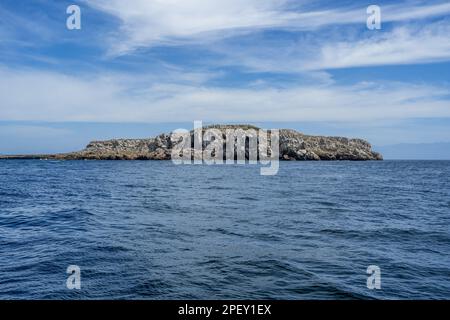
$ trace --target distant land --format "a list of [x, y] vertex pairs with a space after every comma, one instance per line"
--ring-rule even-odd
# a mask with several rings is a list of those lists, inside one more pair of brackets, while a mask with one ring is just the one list
[[[137, 139], [145, 137], [154, 137], [163, 132], [169, 132], [178, 128], [192, 128], [192, 122], [138, 123], [75, 123], [63, 122], [59, 123], [49, 122], [28, 122], [24, 121], [10, 122], [0, 121], [0, 155], [35, 154], [46, 154], [69, 153], [75, 150], [82, 150], [92, 140], [108, 140], [124, 138], [129, 139]], [[398, 131], [391, 132], [387, 127], [377, 127], [367, 131], [356, 128], [351, 124], [346, 124], [295, 122], [252, 123], [260, 128], [291, 128], [299, 131], [316, 135], [329, 136], [361, 137], [372, 143], [374, 151], [380, 152], [385, 160], [397, 159], [406, 160], [450, 160], [450, 130], [444, 128], [450, 128], [450, 122], [444, 122], [435, 127], [435, 131], [431, 131], [423, 125], [413, 133], [407, 133], [403, 131]], [[407, 129], [412, 130], [420, 124], [414, 123], [409, 123]]]
[[[380, 153], [373, 151], [370, 143], [362, 139], [353, 139], [342, 137], [332, 137], [307, 135], [292, 129], [279, 129], [279, 159], [284, 160], [315, 160], [350, 160], [354, 161], [377, 160], [384, 159]], [[2, 155], [0, 159], [49, 159], [72, 160], [170, 160], [171, 158], [173, 144], [170, 133], [163, 133], [154, 138], [138, 139], [115, 139], [103, 141], [94, 141], [88, 144], [86, 148], [80, 151], [56, 154], [12, 155]], [[226, 148], [225, 141], [225, 133], [227, 129], [257, 130], [260, 128], [250, 125], [213, 125], [203, 129], [212, 128], [219, 130], [222, 135], [224, 149]], [[236, 141], [234, 144], [235, 154], [238, 147]], [[194, 154], [197, 150], [192, 149], [190, 154]], [[249, 153], [247, 147], [246, 152], [247, 159]]]

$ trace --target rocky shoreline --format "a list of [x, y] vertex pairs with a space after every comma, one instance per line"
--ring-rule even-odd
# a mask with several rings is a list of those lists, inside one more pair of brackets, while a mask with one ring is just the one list
[[[335, 160], [368, 161], [366, 160], [383, 160], [382, 155], [372, 150], [370, 143], [362, 139], [351, 139], [343, 137], [331, 137], [306, 135], [300, 132], [289, 129], [279, 129], [279, 159], [296, 161], [307, 160], [317, 161], [322, 160], [330, 161]], [[76, 152], [57, 154], [19, 155], [0, 155], [0, 159], [26, 159], [71, 160], [170, 160], [172, 152], [173, 142], [171, 139], [171, 134], [161, 134], [154, 138], [140, 139], [116, 139], [104, 141], [94, 141], [89, 143], [85, 149]], [[227, 129], [241, 129], [245, 130], [250, 129], [258, 130], [258, 128], [247, 125], [217, 125], [202, 129], [214, 128], [223, 132]]]

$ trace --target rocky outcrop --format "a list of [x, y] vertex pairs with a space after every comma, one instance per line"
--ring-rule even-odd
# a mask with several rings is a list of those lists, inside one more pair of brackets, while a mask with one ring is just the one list
[[[314, 136], [306, 135], [297, 131], [288, 129], [281, 129], [279, 132], [279, 156], [280, 160], [367, 160], [382, 160], [382, 156], [378, 153], [373, 151], [371, 146], [367, 141], [360, 139], [352, 139], [341, 137], [336, 137]], [[16, 156], [0, 156], [0, 159], [29, 159], [45, 159], [78, 160], [84, 159], [89, 160], [170, 160], [172, 152], [173, 142], [170, 134], [162, 134], [154, 138], [142, 139], [117, 139], [105, 141], [91, 141], [83, 151], [62, 154], [46, 155]], [[228, 129], [241, 129], [246, 130], [251, 129], [258, 130], [257, 127], [246, 125], [216, 125], [203, 129], [214, 128], [224, 133]], [[203, 148], [207, 145], [204, 141]], [[248, 149], [246, 153], [248, 155]]]
[[83, 151], [59, 155], [55, 155], [56, 157], [66, 159], [82, 159], [105, 160], [171, 160], [171, 144], [172, 146], [170, 135], [166, 134], [162, 134], [155, 138], [143, 139], [118, 139], [103, 141], [91, 141]]
[[282, 159], [289, 160], [382, 160], [381, 154], [373, 151], [371, 145], [367, 141], [360, 139], [351, 139], [343, 137], [330, 137], [305, 135], [294, 130], [280, 130], [280, 154]]

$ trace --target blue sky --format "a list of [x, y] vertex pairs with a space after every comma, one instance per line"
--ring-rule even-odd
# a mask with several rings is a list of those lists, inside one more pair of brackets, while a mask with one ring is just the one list
[[[0, 153], [63, 152], [81, 148], [91, 140], [118, 137], [144, 137], [180, 127], [191, 127], [194, 120], [202, 120], [206, 123], [252, 123], [267, 127], [288, 127], [312, 134], [341, 135], [365, 138], [380, 148], [395, 144], [434, 144], [438, 159], [442, 146], [450, 142], [450, 8], [449, 1], [362, 1], [218, 0], [147, 0], [19, 1], [3, 0], [0, 4]], [[81, 30], [68, 30], [66, 7], [76, 3], [81, 9]], [[381, 7], [381, 30], [368, 30], [366, 8], [373, 4]]]

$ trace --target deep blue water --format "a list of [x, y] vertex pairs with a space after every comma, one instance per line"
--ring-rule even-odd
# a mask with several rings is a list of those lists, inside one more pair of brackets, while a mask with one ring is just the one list
[[[171, 162], [45, 161], [0, 161], [0, 299], [226, 299], [333, 299], [371, 298], [408, 299], [414, 298], [435, 299], [450, 298], [450, 161], [328, 162], [283, 162], [277, 176], [260, 176], [258, 166], [174, 166]], [[66, 289], [66, 267], [73, 264], [81, 267], [81, 291]], [[370, 264], [381, 267], [381, 290], [369, 290], [366, 286], [366, 269]]]

